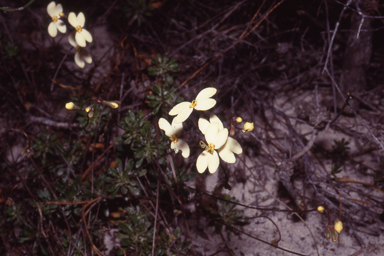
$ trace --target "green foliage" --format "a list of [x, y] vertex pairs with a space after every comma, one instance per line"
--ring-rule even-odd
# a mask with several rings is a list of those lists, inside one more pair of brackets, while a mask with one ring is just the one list
[[150, 214], [146, 211], [141, 209], [139, 205], [135, 207], [129, 207], [125, 209], [126, 215], [126, 221], [118, 223], [119, 230], [121, 231], [117, 234], [117, 238], [121, 239], [121, 246], [126, 250], [130, 252], [135, 252], [134, 256], [135, 255], [151, 255], [151, 247], [153, 232], [153, 228], [151, 228]]
[[331, 172], [332, 177], [335, 181], [339, 182], [338, 177], [337, 179], [336, 174], [340, 173], [342, 170], [341, 168], [344, 164], [345, 160], [348, 156], [348, 152], [346, 152], [350, 149], [349, 144], [350, 143], [343, 138], [340, 140], [334, 140], [334, 145], [332, 146], [333, 150], [332, 152], [333, 164]]
[[152, 15], [152, 11], [154, 10], [154, 6], [152, 5], [152, 1], [140, 0], [127, 0], [126, 6], [123, 7], [123, 10], [128, 19], [130, 24], [137, 22], [139, 26], [143, 23], [146, 22], [147, 18]]
[[8, 43], [4, 45], [2, 50], [3, 54], [3, 60], [12, 59], [17, 56], [19, 52], [19, 48], [15, 45], [10, 42], [6, 42]]
[[83, 129], [83, 134], [88, 134], [92, 136], [94, 136], [97, 134], [100, 127], [104, 127], [110, 118], [110, 108], [106, 107], [102, 104], [95, 104], [92, 108], [93, 116], [89, 118], [89, 113], [86, 113], [88, 112], [82, 110], [78, 111], [79, 116], [76, 120], [80, 123], [79, 124]]
[[342, 171], [341, 166], [342, 168], [343, 164], [338, 164], [334, 163], [332, 167], [331, 173], [332, 177], [335, 181], [339, 182], [339, 180], [336, 175], [337, 174], [341, 172]]
[[[177, 97], [177, 87], [175, 86], [169, 86], [167, 82], [166, 81], [163, 85], [159, 84], [152, 87], [153, 94], [149, 94], [147, 97], [148, 101], [148, 105], [153, 108], [152, 114], [156, 115], [159, 111], [161, 108], [161, 116], [166, 116], [169, 110], [174, 104], [182, 101], [183, 99], [181, 97]], [[175, 101], [176, 98], [176, 103]]]
[[[155, 159], [157, 159], [162, 155], [163, 155], [168, 147], [167, 143], [164, 143], [169, 140], [164, 136], [157, 139], [157, 135], [154, 127], [150, 123], [149, 121], [144, 120], [144, 114], [141, 110], [137, 114], [130, 110], [121, 125], [125, 132], [121, 137], [116, 138], [116, 142], [130, 145], [131, 150], [134, 152], [134, 157], [138, 160], [136, 164], [138, 169], [145, 158], [147, 162], [151, 162]], [[162, 163], [164, 163], [164, 159], [158, 160]]]
[[334, 158], [334, 161], [338, 163], [339, 164], [344, 163], [345, 160], [347, 156], [348, 152], [347, 151], [351, 148], [347, 145], [349, 145], [349, 141], [347, 141], [343, 138], [340, 140], [334, 140], [334, 144], [332, 147], [333, 149], [332, 154]]
[[57, 140], [57, 135], [53, 133], [48, 133], [43, 130], [43, 131], [40, 132], [40, 136], [34, 140], [33, 140], [32, 144], [32, 148], [34, 152], [33, 158], [41, 158], [41, 161], [42, 165], [45, 165], [47, 161], [47, 156], [50, 155], [56, 155], [56, 153], [54, 147], [59, 147], [59, 144]]
[[66, 160], [51, 166], [49, 168], [50, 171], [55, 173], [62, 178], [62, 182], [66, 182], [69, 176], [71, 171], [74, 172], [74, 169], [81, 163], [81, 159], [83, 159], [84, 155], [86, 149], [84, 144], [80, 141], [68, 141], [62, 144], [59, 143], [54, 150], [56, 156]]
[[134, 169], [134, 160], [130, 159], [125, 162], [125, 167], [120, 159], [116, 159], [116, 168], [106, 167], [105, 168], [107, 171], [108, 177], [104, 178], [107, 184], [106, 191], [109, 192], [111, 197], [114, 198], [119, 191], [124, 195], [129, 193], [135, 196], [139, 196], [141, 194], [141, 190], [139, 185], [135, 177], [141, 177], [146, 174], [147, 171], [145, 169], [141, 170]]
[[236, 209], [236, 204], [229, 201], [238, 202], [235, 197], [232, 197], [226, 194], [223, 194], [223, 200], [216, 200], [217, 205], [218, 206], [214, 208], [209, 206], [204, 206], [204, 210], [208, 215], [210, 220], [208, 225], [214, 225], [216, 232], [220, 232], [224, 226], [227, 232], [228, 240], [230, 232], [237, 234], [237, 232], [230, 227], [237, 226], [243, 226], [249, 224], [249, 219], [246, 217], [244, 217], [244, 211]]
[[175, 58], [169, 59], [170, 58], [166, 55], [161, 56], [163, 55], [158, 54], [157, 56], [152, 58], [152, 65], [154, 66], [148, 67], [148, 71], [149, 75], [154, 76], [158, 76], [160, 80], [168, 83], [172, 85], [174, 81], [172, 74], [180, 71], [180, 69], [177, 63]]

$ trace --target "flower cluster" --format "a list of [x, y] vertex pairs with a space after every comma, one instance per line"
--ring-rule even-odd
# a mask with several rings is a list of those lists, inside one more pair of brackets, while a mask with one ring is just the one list
[[[81, 12], [76, 16], [75, 12], [70, 12], [68, 16], [68, 20], [69, 24], [75, 28], [75, 31], [69, 34], [68, 39], [69, 43], [75, 48], [76, 52], [74, 58], [76, 64], [81, 68], [85, 67], [85, 62], [89, 64], [92, 63], [92, 58], [90, 54], [83, 48], [86, 46], [86, 42], [93, 42], [92, 34], [84, 28], [85, 20], [85, 15]], [[66, 33], [67, 29], [65, 23], [61, 18], [65, 17], [63, 12], [63, 8], [61, 4], [57, 4], [57, 6], [55, 2], [50, 2], [47, 7], [47, 13], [51, 16], [52, 20], [48, 27], [48, 32], [51, 37], [56, 37], [58, 29], [61, 33]]]
[[[199, 173], [203, 173], [207, 168], [211, 174], [212, 173], [216, 172], [220, 163], [220, 158], [227, 163], [235, 163], [236, 159], [234, 154], [241, 154], [242, 150], [241, 145], [234, 139], [228, 136], [228, 129], [224, 127], [220, 119], [215, 115], [211, 115], [209, 121], [203, 118], [199, 118], [198, 125], [199, 129], [204, 136], [207, 143], [200, 141], [200, 146], [205, 150], [197, 157], [196, 167]], [[160, 118], [159, 123], [160, 129], [164, 130], [166, 135], [171, 141], [171, 149], [175, 149], [175, 152], [182, 151], [182, 156], [185, 158], [189, 157], [190, 151], [188, 144], [180, 138], [182, 131], [182, 122], [188, 119], [194, 109], [200, 111], [204, 111], [212, 108], [216, 105], [216, 101], [217, 100], [210, 98], [216, 94], [217, 89], [212, 87], [208, 87], [199, 92], [195, 100], [191, 102], [182, 102], [173, 107], [168, 114], [175, 117], [170, 125], [164, 118]]]

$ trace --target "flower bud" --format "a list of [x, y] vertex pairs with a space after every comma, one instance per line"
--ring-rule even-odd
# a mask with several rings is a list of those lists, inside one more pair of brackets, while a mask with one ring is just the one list
[[66, 102], [65, 108], [69, 110], [72, 110], [75, 106], [76, 105], [72, 102], [68, 102], [67, 104]]
[[236, 120], [237, 123], [241, 123], [242, 122], [242, 118], [241, 117], [237, 117]]
[[331, 227], [331, 237], [333, 242], [337, 242], [338, 238], [338, 237], [334, 229]]
[[336, 219], [334, 226], [335, 231], [340, 234], [340, 233], [343, 229], [343, 225], [341, 221], [338, 219]]
[[88, 114], [90, 112], [92, 107], [90, 106], [89, 106], [85, 108], [85, 110]]
[[246, 122], [244, 125], [242, 132], [244, 133], [247, 132], [252, 132], [254, 129], [254, 125], [252, 121], [252, 123], [250, 122]]
[[325, 210], [326, 209], [322, 206], [318, 206], [317, 211], [321, 213], [323, 213]]
[[119, 104], [115, 102], [106, 102], [106, 104], [112, 108], [114, 108], [114, 109], [119, 107]]

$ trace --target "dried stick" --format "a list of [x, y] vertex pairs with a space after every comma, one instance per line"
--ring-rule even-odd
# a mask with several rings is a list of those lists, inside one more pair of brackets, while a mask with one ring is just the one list
[[28, 117], [27, 115], [27, 120], [32, 123], [38, 123], [53, 127], [60, 128], [70, 129], [74, 127], [78, 127], [79, 125], [75, 123], [73, 124], [69, 123], [59, 122], [54, 121], [47, 118], [42, 117], [38, 117], [30, 115]]

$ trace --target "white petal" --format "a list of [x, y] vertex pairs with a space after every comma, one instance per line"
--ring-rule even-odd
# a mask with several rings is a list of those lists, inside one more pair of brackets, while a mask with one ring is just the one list
[[84, 26], [85, 22], [85, 17], [83, 13], [81, 12], [80, 12], [77, 17], [78, 26], [79, 24], [82, 28]]
[[163, 130], [164, 130], [164, 131], [166, 135], [166, 136], [171, 137], [173, 135], [172, 128], [168, 121], [166, 119], [162, 118], [160, 118], [158, 124], [159, 124], [159, 128]]
[[78, 27], [78, 24], [76, 16], [74, 12], [70, 12], [68, 16], [68, 21], [72, 26], [76, 28], [77, 25]]
[[177, 144], [175, 145], [177, 149], [182, 151], [182, 155], [184, 158], [188, 158], [190, 154], [190, 150], [189, 146], [184, 140], [180, 139], [178, 139], [178, 142], [174, 143], [171, 144]]
[[55, 23], [53, 22], [51, 22], [48, 27], [48, 32], [51, 37], [56, 37], [57, 33], [57, 28]]
[[208, 166], [209, 171], [211, 174], [216, 172], [219, 166], [220, 161], [219, 158], [219, 157], [216, 151], [214, 151], [212, 157], [209, 159]]
[[76, 42], [79, 46], [84, 47], [86, 46], [86, 42], [84, 38], [81, 34], [81, 32], [79, 33], [80, 32], [76, 32], [75, 37]]
[[[214, 143], [216, 149], [220, 149], [226, 142], [228, 137], [228, 130], [229, 129], [225, 128], [221, 130], [220, 130], [215, 139], [213, 143]], [[217, 125], [219, 124], [215, 123], [213, 124], [217, 124]]]
[[170, 147], [172, 149], [176, 152], [174, 153], [178, 153], [179, 150], [177, 146], [177, 143], [171, 142]]
[[207, 120], [203, 118], [199, 118], [198, 123], [198, 124], [199, 129], [204, 135], [207, 129], [210, 124], [211, 123]]
[[86, 50], [82, 48], [80, 53], [83, 60], [89, 64], [92, 63], [92, 58], [88, 51], [86, 51]]
[[47, 11], [50, 16], [52, 17], [56, 16], [55, 9], [56, 5], [57, 4], [53, 1], [49, 3], [47, 7]]
[[199, 155], [198, 159], [197, 157], [196, 167], [199, 173], [202, 173], [207, 169], [208, 165], [208, 161], [211, 155], [211, 154], [205, 151], [204, 151]]
[[62, 33], [66, 33], [67, 29], [65, 24], [62, 20], [58, 20], [56, 23], [57, 29]]
[[72, 47], [73, 46], [75, 49], [78, 45], [75, 40], [75, 33], [70, 33], [68, 36], [68, 40]]
[[[211, 143], [215, 143], [215, 141], [217, 135], [219, 131], [219, 127], [217, 123], [211, 123], [207, 128], [205, 134], [206, 141], [210, 144]], [[218, 146], [217, 149], [219, 148]], [[213, 144], [215, 145], [217, 144]]]
[[216, 95], [217, 89], [212, 87], [207, 87], [209, 88], [206, 88], [199, 92], [199, 93], [196, 98], [196, 100], [200, 99], [204, 99], [212, 97], [215, 93]]
[[82, 31], [80, 33], [87, 42], [92, 42], [93, 40], [92, 36], [89, 31], [85, 30], [87, 29], [82, 29]]
[[55, 15], [58, 16], [59, 16], [60, 13], [63, 12], [63, 8], [61, 4], [57, 4], [55, 8]]
[[182, 123], [175, 123], [174, 119], [173, 118], [171, 126], [172, 128], [172, 134], [177, 136], [178, 138], [181, 134], [183, 129], [183, 127]]
[[241, 154], [243, 151], [241, 145], [237, 142], [238, 141], [230, 137], [228, 137], [226, 144], [223, 146], [228, 147], [229, 150], [237, 154]]
[[85, 64], [84, 60], [81, 58], [79, 52], [76, 52], [74, 58], [75, 62], [80, 68], [84, 68]]
[[189, 108], [188, 106], [188, 108], [183, 110], [174, 118], [174, 122], [177, 123], [181, 123], [183, 122], [189, 117], [193, 110], [193, 108]]
[[217, 122], [219, 125], [219, 130], [222, 130], [224, 127], [222, 122], [221, 121], [216, 115], [212, 114], [210, 117], [210, 122], [212, 123]]
[[195, 107], [194, 108], [199, 111], [204, 111], [208, 110], [212, 108], [216, 105], [216, 100], [209, 98], [207, 99], [201, 99], [197, 100], [197, 103]]
[[219, 150], [219, 154], [222, 160], [228, 163], [235, 163], [236, 161], [235, 155], [227, 148], [223, 147], [225, 148]]
[[170, 110], [169, 115], [173, 116], [176, 115], [182, 111], [190, 107], [188, 106], [191, 105], [191, 102], [182, 102], [180, 103], [175, 106]]

